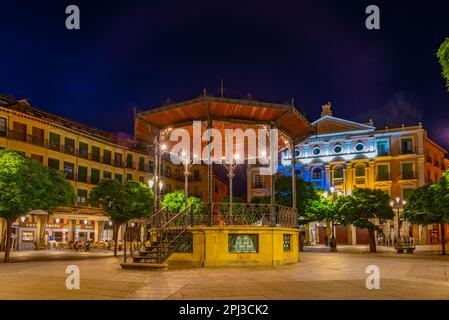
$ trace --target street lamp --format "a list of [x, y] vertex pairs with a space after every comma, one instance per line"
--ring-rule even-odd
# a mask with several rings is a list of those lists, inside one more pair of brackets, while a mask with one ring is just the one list
[[190, 174], [190, 169], [195, 163], [196, 158], [197, 160], [197, 156], [198, 155], [194, 154], [192, 159], [188, 156], [187, 156], [185, 152], [182, 152], [181, 157], [181, 161], [184, 167], [184, 177], [185, 199], [185, 208], [187, 211], [188, 199], [188, 178]]
[[[330, 250], [331, 252], [335, 252], [337, 251], [335, 235], [334, 218], [334, 212], [332, 208], [331, 223], [331, 237], [329, 245], [330, 246]], [[342, 193], [340, 190], [336, 190], [336, 188], [332, 186], [330, 188], [331, 197], [331, 201], [334, 202], [336, 198], [342, 195]], [[329, 194], [326, 190], [323, 194], [323, 198], [327, 198]]]
[[397, 240], [399, 244], [400, 236], [400, 209], [404, 207], [406, 203], [406, 200], [402, 200], [402, 202], [399, 197], [396, 197], [394, 202], [393, 199], [390, 203], [390, 205], [393, 209], [397, 209], [397, 219], [398, 223], [397, 236]]
[[233, 207], [232, 208], [233, 198], [233, 179], [235, 175], [235, 169], [236, 169], [238, 165], [237, 161], [239, 160], [239, 154], [235, 154], [231, 160], [230, 163], [226, 163], [225, 158], [226, 157], [222, 157], [222, 163], [228, 172], [227, 175], [229, 179], [229, 192], [230, 196], [229, 201], [229, 210], [230, 222], [232, 221]]

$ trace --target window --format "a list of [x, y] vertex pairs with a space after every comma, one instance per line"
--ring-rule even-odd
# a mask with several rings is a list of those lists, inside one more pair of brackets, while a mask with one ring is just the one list
[[100, 162], [100, 148], [95, 146], [92, 146], [92, 161], [95, 161]]
[[200, 179], [200, 173], [198, 169], [195, 169], [194, 172], [194, 179], [195, 181], [199, 181]]
[[145, 167], [145, 161], [144, 157], [139, 157], [139, 170], [141, 171], [145, 171], [144, 165]]
[[256, 174], [255, 177], [255, 181], [254, 188], [262, 188], [266, 187], [264, 185], [264, 176], [262, 175]]
[[127, 168], [133, 168], [133, 155], [131, 154], [127, 154], [127, 158], [126, 165]]
[[409, 154], [413, 153], [413, 138], [401, 138], [401, 153], [404, 154]]
[[5, 137], [7, 134], [7, 123], [5, 118], [1, 118], [0, 116], [0, 136], [1, 136]]
[[149, 160], [148, 163], [148, 171], [149, 173], [153, 173], [154, 169], [154, 164], [152, 160]]
[[316, 156], [320, 155], [321, 151], [321, 149], [317, 146], [315, 146], [312, 151], [312, 154]]
[[133, 179], [133, 175], [131, 173], [127, 173], [127, 179], [126, 177], [127, 181], [129, 181]]
[[98, 184], [100, 179], [100, 171], [99, 169], [91, 168], [91, 183], [94, 184]]
[[258, 253], [258, 234], [228, 234], [228, 252], [233, 253]]
[[88, 170], [87, 167], [82, 166], [78, 166], [78, 181], [83, 182], [87, 182], [87, 174]]
[[299, 149], [295, 149], [295, 158], [297, 158], [301, 156], [301, 151]]
[[83, 158], [88, 158], [88, 145], [86, 143], [80, 142], [79, 143], [79, 156]]
[[65, 143], [64, 150], [66, 153], [73, 154], [75, 153], [75, 140], [70, 138], [65, 137]]
[[365, 145], [360, 141], [358, 142], [357, 142], [355, 146], [355, 150], [358, 152], [362, 152], [365, 148]]
[[389, 141], [387, 140], [380, 140], [382, 141], [377, 141], [377, 155], [380, 156], [385, 156], [389, 155]]
[[170, 178], [171, 176], [171, 168], [167, 166], [166, 169], [166, 177]]
[[118, 167], [122, 167], [123, 166], [122, 161], [122, 154], [120, 153], [115, 153], [114, 165]]
[[31, 154], [31, 158], [34, 160], [40, 162], [38, 163], [43, 163], [43, 156], [34, 154]]
[[283, 250], [284, 252], [288, 252], [291, 251], [291, 235], [289, 234], [284, 234], [283, 237]]
[[44, 129], [33, 127], [32, 130], [31, 143], [37, 145], [43, 146], [44, 144], [44, 136], [45, 134]]
[[202, 197], [200, 195], [200, 188], [197, 186], [195, 186], [194, 189], [194, 196], [198, 198]]
[[112, 178], [112, 173], [107, 171], [105, 171], [104, 170], [103, 175], [104, 180], [111, 180]]
[[343, 178], [343, 171], [342, 167], [335, 167], [334, 170], [333, 175], [334, 179], [339, 179]]
[[364, 177], [365, 175], [365, 166], [363, 165], [357, 165], [355, 168], [355, 176], [358, 177]]
[[60, 150], [60, 147], [61, 139], [60, 135], [52, 132], [50, 132], [49, 135], [49, 148], [55, 150]]
[[342, 152], [343, 150], [343, 149], [342, 145], [338, 144], [334, 146], [333, 151], [335, 154], [338, 154]]
[[59, 170], [59, 160], [51, 158], [48, 158], [48, 167], [58, 170]]
[[415, 178], [414, 176], [413, 163], [402, 163], [402, 179], [405, 180], [409, 179], [413, 179]]
[[78, 201], [78, 205], [81, 206], [85, 206], [87, 201], [87, 197], [88, 191], [84, 189], [78, 189], [77, 191]]
[[74, 164], [72, 163], [64, 162], [64, 176], [66, 179], [73, 180], [74, 178]]
[[321, 180], [322, 178], [322, 172], [321, 168], [317, 167], [318, 168], [314, 168], [312, 172], [312, 179], [315, 180]]
[[107, 150], [103, 150], [103, 163], [107, 164], [111, 164], [111, 151]]
[[117, 174], [116, 172], [115, 176], [115, 180], [120, 183], [122, 183], [123, 179], [123, 178], [122, 174]]
[[391, 180], [389, 170], [389, 166], [385, 164], [381, 165], [380, 163], [377, 167], [377, 181], [387, 181]]
[[12, 138], [21, 141], [26, 141], [27, 135], [27, 125], [19, 122], [15, 122], [14, 120], [13, 125], [13, 132]]

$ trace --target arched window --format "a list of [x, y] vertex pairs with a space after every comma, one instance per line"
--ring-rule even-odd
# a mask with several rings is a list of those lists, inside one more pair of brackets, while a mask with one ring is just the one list
[[355, 167], [355, 176], [358, 177], [364, 177], [365, 175], [365, 166], [361, 164], [360, 164]]
[[335, 167], [333, 173], [333, 178], [335, 179], [339, 179], [343, 178], [343, 168], [339, 166], [337, 167]]
[[321, 180], [322, 178], [322, 172], [321, 168], [317, 167], [318, 168], [314, 168], [312, 172], [312, 179], [315, 180]]

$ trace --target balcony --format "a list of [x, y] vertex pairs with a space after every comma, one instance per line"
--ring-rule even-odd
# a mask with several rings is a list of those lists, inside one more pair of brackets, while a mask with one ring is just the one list
[[253, 186], [254, 189], [263, 189], [265, 188], [265, 184], [263, 183], [255, 183]]
[[416, 173], [414, 172], [403, 172], [401, 176], [400, 175], [400, 180], [413, 180], [417, 179]]
[[376, 181], [390, 181], [392, 180], [391, 175], [389, 172], [387, 173], [378, 174], [376, 177]]
[[124, 168], [125, 166], [123, 161], [115, 159], [113, 162], [113, 166], [116, 167], [120, 168]]
[[61, 151], [67, 154], [74, 155], [76, 155], [76, 150], [74, 146], [70, 145], [63, 145]]
[[26, 131], [14, 130], [9, 130], [8, 134], [8, 138], [19, 141], [27, 142], [27, 136]]

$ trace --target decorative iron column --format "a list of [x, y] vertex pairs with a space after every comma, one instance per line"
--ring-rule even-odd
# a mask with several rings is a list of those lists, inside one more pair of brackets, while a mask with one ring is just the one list
[[[277, 167], [274, 172], [271, 176], [270, 182], [271, 196], [270, 204], [271, 206], [270, 210], [271, 218], [271, 223], [274, 227], [276, 225], [275, 208], [275, 179], [277, 171]], [[271, 144], [271, 131], [269, 136], [270, 144], [270, 159], [273, 157], [272, 152], [274, 151]], [[275, 129], [273, 121], [270, 125], [270, 129]], [[273, 165], [275, 164], [271, 164], [269, 165]], [[277, 156], [277, 155], [278, 154], [274, 155]]]
[[154, 211], [156, 212], [158, 211], [159, 203], [158, 193], [159, 185], [159, 177], [158, 175], [160, 171], [159, 155], [160, 151], [160, 132], [158, 128], [157, 133], [155, 138], [154, 147], [154, 160], [155, 164], [153, 168], [153, 182], [154, 204]]
[[234, 159], [227, 159], [230, 160], [229, 163], [226, 163], [226, 160], [223, 156], [222, 161], [223, 165], [226, 169], [228, 173], [227, 174], [227, 175], [229, 179], [229, 215], [230, 223], [232, 223], [233, 209], [233, 179], [235, 175], [235, 169], [237, 168], [238, 164], [237, 162], [239, 158], [239, 154], [235, 154], [233, 158]]
[[211, 138], [212, 120], [209, 113], [209, 109], [208, 111], [208, 117], [207, 121], [208, 137], [209, 141], [208, 146], [208, 165], [207, 163], [208, 169], [207, 185], [208, 191], [208, 197], [209, 217], [208, 226], [212, 226], [213, 203], [212, 202], [213, 196], [212, 198], [213, 178], [213, 166], [211, 156]]
[[297, 208], [296, 199], [296, 174], [295, 176], [296, 170], [295, 171], [296, 164], [295, 149], [296, 147], [295, 142], [296, 142], [294, 138], [292, 138], [291, 154], [292, 160], [292, 204], [292, 208], [296, 209]]

